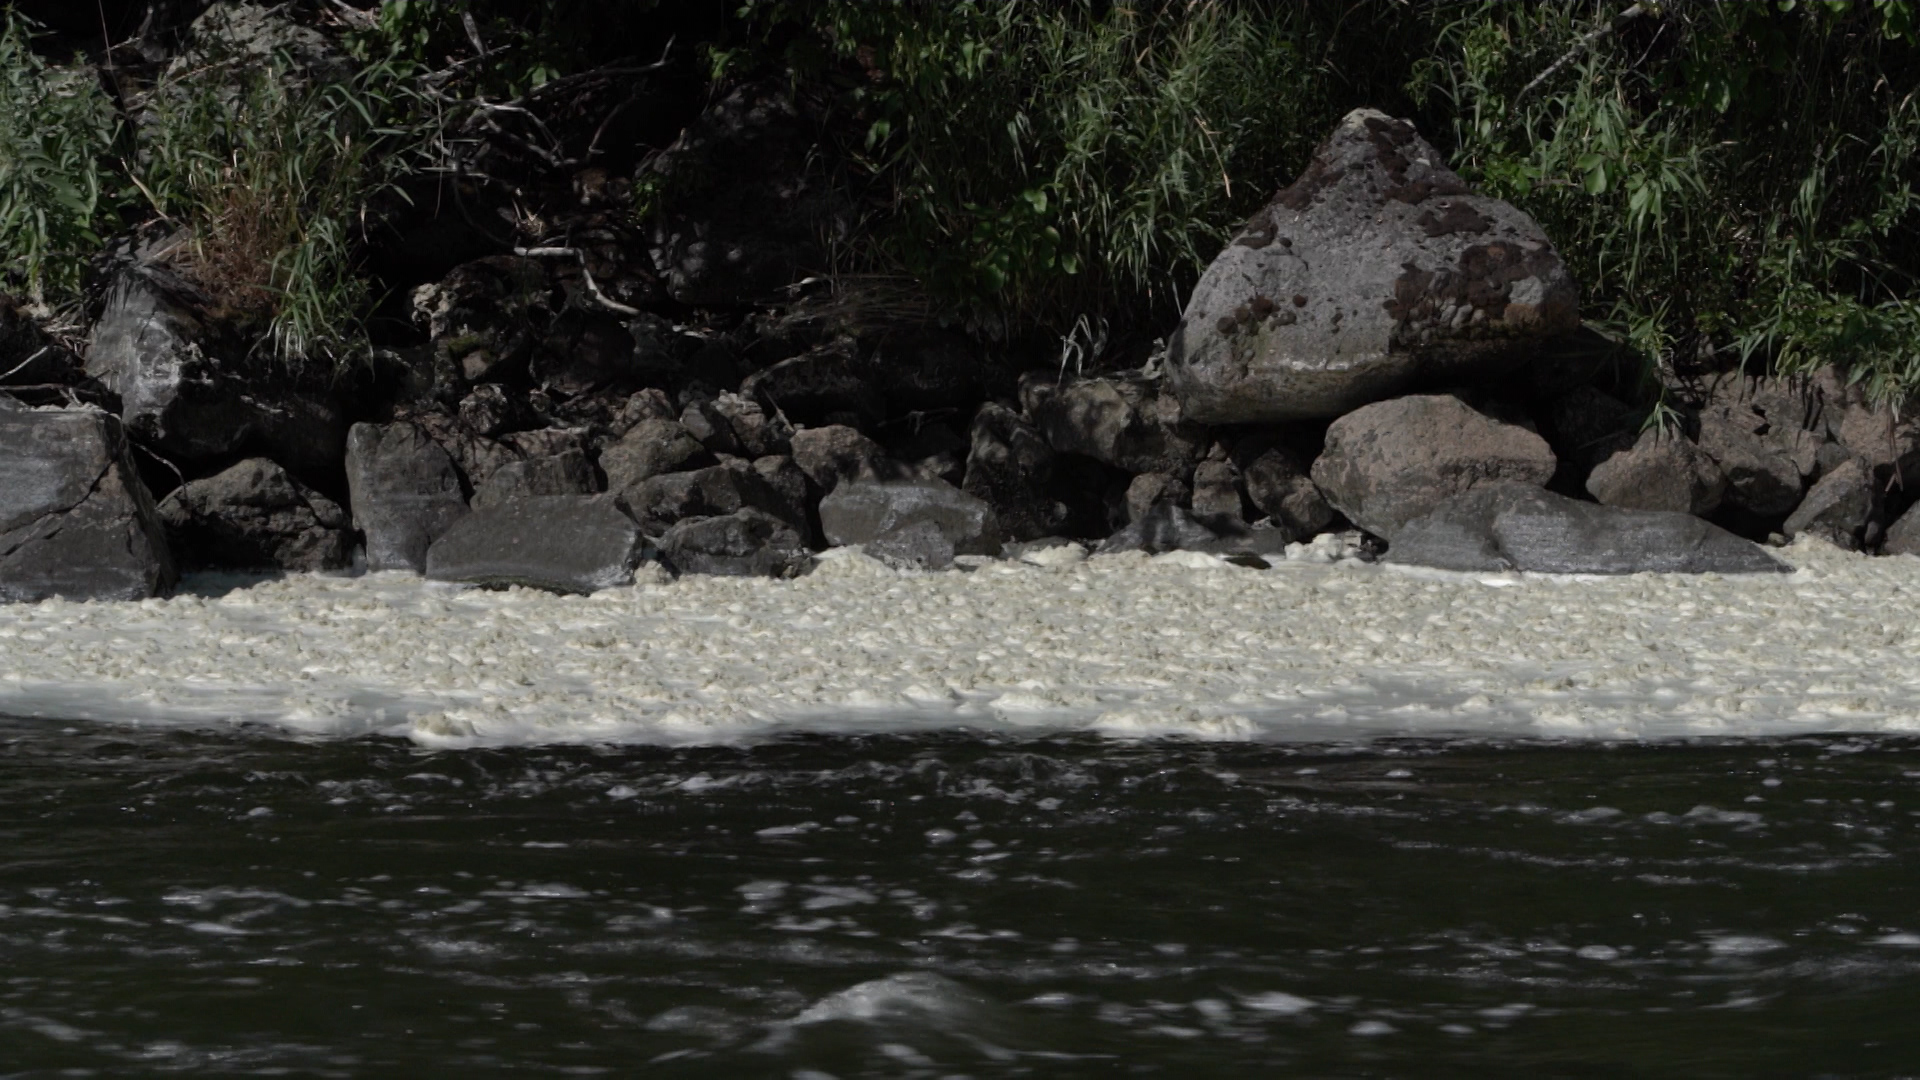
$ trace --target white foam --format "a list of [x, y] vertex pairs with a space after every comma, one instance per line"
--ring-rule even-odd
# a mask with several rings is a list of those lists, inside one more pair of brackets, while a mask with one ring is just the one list
[[812, 574], [791, 581], [646, 575], [639, 585], [583, 597], [461, 589], [392, 573], [349, 577], [303, 575], [246, 583], [202, 578], [180, 597], [136, 603], [0, 605], [0, 714], [147, 723], [267, 722], [322, 736], [396, 733], [433, 746], [533, 742], [711, 743], [802, 730], [894, 730], [959, 726], [1011, 730], [1085, 729], [1124, 738], [1349, 740], [1387, 734], [1467, 734], [1605, 739], [1920, 730], [1920, 628], [1905, 616], [1920, 598], [1920, 558], [1867, 558], [1809, 542], [1784, 550], [1796, 573], [1737, 577], [1644, 575], [1615, 578], [1445, 574], [1301, 557], [1258, 571], [1206, 556], [1104, 556], [1039, 565], [1014, 560], [960, 573], [898, 571], [856, 552], [830, 552]]

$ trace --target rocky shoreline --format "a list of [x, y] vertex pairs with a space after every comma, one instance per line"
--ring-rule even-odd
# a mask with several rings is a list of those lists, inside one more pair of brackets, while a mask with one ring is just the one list
[[829, 197], [803, 181], [814, 145], [802, 107], [753, 85], [713, 102], [639, 178], [706, 178], [643, 232], [613, 210], [608, 192], [635, 181], [583, 169], [551, 243], [464, 259], [410, 293], [415, 343], [385, 350], [351, 378], [298, 375], [252, 359], [212, 299], [169, 257], [181, 240], [153, 225], [119, 241], [97, 267], [99, 301], [83, 336], [50, 337], [15, 303], [0, 311], [0, 601], [163, 596], [182, 570], [408, 570], [441, 580], [581, 592], [627, 583], [646, 560], [680, 573], [794, 576], [823, 548], [855, 545], [891, 563], [928, 569], [1067, 539], [1101, 551], [1203, 550], [1251, 563], [1326, 533], [1389, 560], [1454, 569], [1603, 573], [1785, 570], [1761, 545], [1811, 535], [1857, 551], [1920, 552], [1920, 526], [1902, 482], [1920, 463], [1920, 431], [1832, 372], [1793, 382], [1724, 369], [1672, 377], [1672, 422], [1649, 427], [1579, 318], [1577, 289], [1540, 227], [1512, 205], [1475, 194], [1409, 124], [1366, 109], [1351, 114], [1203, 275], [1177, 328], [1137, 369], [1089, 371], [1021, 356], [936, 325], [866, 325], [820, 298], [821, 232], [843, 226]]

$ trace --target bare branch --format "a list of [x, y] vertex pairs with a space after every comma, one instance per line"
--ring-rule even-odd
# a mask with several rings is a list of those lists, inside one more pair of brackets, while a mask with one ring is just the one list
[[1528, 83], [1517, 93], [1509, 107], [1510, 111], [1516, 108], [1525, 97], [1571, 63], [1581, 53], [1628, 21], [1647, 13], [1647, 8], [1642, 2], [1635, 2], [1613, 19], [1576, 39], [1571, 48]]

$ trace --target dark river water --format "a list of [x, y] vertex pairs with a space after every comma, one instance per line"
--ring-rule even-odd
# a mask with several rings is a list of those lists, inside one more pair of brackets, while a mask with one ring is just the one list
[[1920, 742], [1839, 738], [1622, 746], [1421, 742], [1309, 747], [989, 738], [964, 733], [810, 738], [732, 748], [534, 748], [429, 752], [391, 739], [299, 743], [260, 729], [189, 732], [0, 719], [0, 1077], [191, 1076], [1107, 1077], [1118, 1076], [1920, 1076]]

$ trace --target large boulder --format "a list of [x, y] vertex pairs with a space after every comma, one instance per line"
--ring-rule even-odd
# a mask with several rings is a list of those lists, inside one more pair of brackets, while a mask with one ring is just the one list
[[1543, 485], [1554, 475], [1556, 459], [1544, 440], [1526, 428], [1489, 418], [1450, 394], [1405, 397], [1369, 405], [1343, 416], [1329, 427], [1323, 452], [1310, 469], [1313, 481], [1331, 504], [1361, 528], [1391, 540], [1402, 525], [1482, 483], [1513, 482]]
[[1725, 502], [1759, 517], [1777, 519], [1792, 511], [1819, 470], [1823, 447], [1828, 441], [1826, 409], [1821, 396], [1785, 380], [1752, 378], [1733, 375], [1712, 386], [1699, 418], [1699, 446], [1717, 463], [1728, 481]]
[[1868, 535], [1880, 525], [1881, 497], [1873, 470], [1865, 460], [1853, 458], [1828, 471], [1811, 487], [1802, 501], [1782, 526], [1782, 532], [1791, 538], [1807, 535], [1817, 536], [1844, 548], [1857, 550], [1877, 539], [1877, 535]]
[[545, 497], [591, 495], [598, 491], [598, 479], [592, 464], [581, 449], [571, 448], [558, 454], [527, 458], [502, 465], [483, 482], [475, 485], [470, 506], [477, 510], [520, 500]]
[[323, 470], [338, 467], [346, 427], [326, 388], [229, 358], [241, 350], [203, 316], [211, 301], [189, 282], [158, 264], [144, 263], [126, 267], [110, 281], [102, 313], [92, 327], [85, 371], [121, 398], [121, 417], [133, 438], [179, 461], [219, 460], [256, 449], [294, 469]]
[[801, 472], [823, 492], [830, 492], [844, 481], [854, 479], [904, 479], [906, 471], [875, 442], [851, 426], [836, 424], [795, 430], [791, 437], [792, 457]]
[[858, 545], [930, 568], [940, 568], [959, 555], [999, 555], [1005, 537], [991, 507], [984, 501], [940, 480], [915, 479], [911, 480], [843, 482], [819, 503], [821, 527], [830, 545]]
[[718, 465], [718, 459], [676, 419], [645, 419], [635, 425], [618, 442], [602, 451], [599, 465], [606, 475], [609, 490], [622, 491], [657, 476]]
[[1051, 496], [1050, 487], [1054, 477], [1055, 453], [1039, 431], [1012, 409], [993, 402], [980, 407], [973, 420], [962, 490], [988, 503], [1011, 540], [1027, 541], [1058, 534], [1069, 514], [1065, 505]]
[[[653, 477], [617, 493], [617, 499], [648, 536], [660, 536], [675, 523], [686, 519], [730, 514], [747, 507], [779, 516], [793, 512], [788, 498], [749, 463], [736, 458], [722, 464], [696, 470]], [[789, 522], [798, 529], [806, 529], [805, 518]]]
[[1648, 428], [1628, 447], [1615, 451], [1592, 469], [1585, 487], [1600, 503], [1625, 509], [1670, 511], [1704, 516], [1717, 509], [1728, 484], [1720, 468], [1706, 452], [1680, 432]]
[[1063, 384], [1048, 376], [1031, 374], [1022, 380], [1020, 390], [1023, 409], [1055, 450], [1085, 456], [1130, 473], [1185, 471], [1206, 454], [1206, 431], [1183, 416], [1179, 400], [1161, 392], [1158, 383], [1136, 378], [1108, 377], [1081, 379]]
[[1784, 572], [1790, 569], [1759, 546], [1693, 516], [1677, 512], [1621, 509], [1573, 500], [1527, 484], [1485, 484], [1446, 501], [1402, 525], [1392, 538], [1386, 557], [1388, 562], [1463, 571], [1522, 571], [1583, 574]]
[[733, 576], [791, 577], [802, 571], [811, 561], [811, 553], [799, 532], [787, 521], [749, 507], [728, 514], [681, 521], [669, 528], [657, 541], [662, 559], [678, 572]]
[[349, 548], [348, 516], [338, 505], [287, 474], [279, 465], [265, 458], [245, 460], [214, 476], [186, 483], [163, 499], [158, 510], [180, 563], [189, 568], [256, 569], [311, 571], [345, 566]]
[[551, 496], [516, 500], [473, 511], [454, 524], [428, 548], [425, 573], [431, 579], [498, 587], [523, 586], [565, 593], [583, 593], [630, 584], [644, 549], [643, 537], [634, 522], [605, 499], [588, 496]]
[[1546, 338], [1579, 326], [1577, 287], [1546, 236], [1530, 217], [1505, 202], [1473, 193], [1411, 125], [1368, 109], [1350, 113], [1317, 152], [1303, 175], [1257, 214], [1202, 275], [1170, 345], [1167, 370], [1189, 419], [1206, 425], [1333, 417], [1424, 383], [1460, 381], [1500, 372], [1520, 362]]
[[346, 464], [353, 521], [364, 537], [368, 569], [425, 571], [428, 547], [469, 511], [453, 458], [416, 425], [409, 423], [377, 425], [357, 423], [349, 433]]
[[55, 597], [76, 600], [138, 600], [165, 593], [174, 582], [174, 564], [152, 499], [133, 466], [120, 423], [110, 415], [94, 409], [28, 409], [0, 393], [0, 602], [33, 602]]

